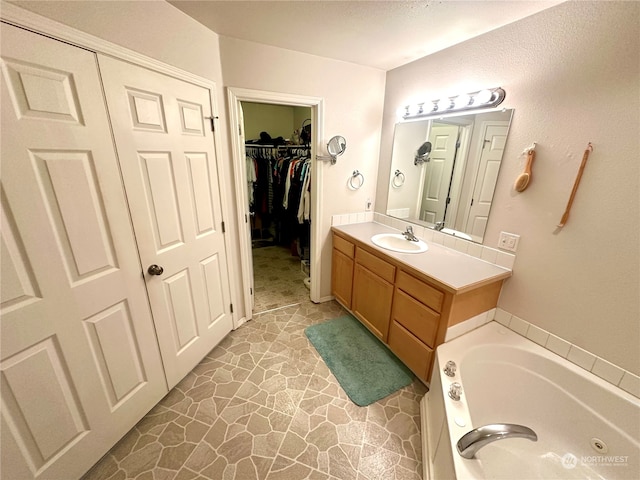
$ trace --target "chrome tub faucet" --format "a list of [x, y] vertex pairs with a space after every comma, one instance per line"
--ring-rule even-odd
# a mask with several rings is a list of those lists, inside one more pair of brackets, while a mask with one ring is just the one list
[[469, 459], [474, 458], [476, 452], [486, 445], [493, 442], [509, 438], [525, 438], [535, 442], [538, 439], [536, 433], [531, 429], [525, 426], [514, 424], [491, 424], [471, 430], [461, 437], [457, 443], [457, 450], [462, 457]]

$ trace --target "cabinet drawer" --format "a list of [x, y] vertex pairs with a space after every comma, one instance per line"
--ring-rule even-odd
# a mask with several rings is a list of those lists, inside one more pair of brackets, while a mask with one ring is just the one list
[[402, 271], [399, 271], [396, 286], [413, 297], [437, 312], [441, 311], [444, 294], [430, 285]]
[[439, 325], [440, 315], [400, 290], [396, 289], [395, 294], [393, 308], [393, 319], [403, 326], [419, 339], [430, 347], [433, 347]]
[[356, 262], [362, 265], [388, 282], [393, 283], [394, 281], [396, 267], [358, 247], [356, 249]]
[[428, 380], [433, 350], [427, 347], [397, 322], [392, 321], [390, 326], [388, 343], [393, 352], [417, 375], [424, 380]]
[[333, 237], [333, 247], [341, 252], [350, 258], [354, 258], [354, 252], [355, 248], [354, 244], [341, 237], [334, 234]]

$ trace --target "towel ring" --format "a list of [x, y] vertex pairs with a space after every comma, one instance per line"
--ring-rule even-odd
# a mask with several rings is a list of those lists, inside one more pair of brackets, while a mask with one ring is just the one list
[[[365, 181], [363, 174], [358, 171], [359, 170], [354, 170], [352, 176], [350, 177], [348, 182], [350, 187], [354, 190], [356, 190], [360, 188], [364, 185], [364, 181]], [[360, 176], [360, 180], [358, 186], [354, 185], [354, 179], [358, 178]]]
[[399, 188], [404, 184], [405, 180], [405, 176], [400, 170], [396, 170], [394, 173], [394, 177], [392, 180], [392, 186], [395, 188]]

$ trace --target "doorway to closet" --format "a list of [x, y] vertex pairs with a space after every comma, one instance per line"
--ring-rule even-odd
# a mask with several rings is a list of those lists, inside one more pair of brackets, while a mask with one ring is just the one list
[[311, 107], [241, 101], [247, 185], [254, 290], [253, 315], [297, 303], [308, 297], [311, 283], [310, 270], [311, 232], [311, 154], [310, 149], [312, 130]]

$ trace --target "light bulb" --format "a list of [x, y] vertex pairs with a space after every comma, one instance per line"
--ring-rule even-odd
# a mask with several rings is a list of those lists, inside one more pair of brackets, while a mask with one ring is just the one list
[[418, 115], [420, 112], [420, 105], [418, 104], [412, 104], [410, 107], [410, 114], [411, 116]]
[[442, 99], [438, 101], [436, 105], [437, 105], [436, 111], [440, 112], [448, 109], [451, 108], [452, 103], [450, 99], [446, 98], [447, 99]]
[[462, 95], [457, 96], [454, 101], [454, 105], [456, 109], [461, 109], [466, 107], [469, 105], [471, 98], [470, 96], [466, 94], [462, 94]]
[[478, 93], [474, 99], [474, 105], [480, 105], [485, 104], [491, 100], [492, 96], [492, 92], [488, 90], [483, 90], [479, 92]]

